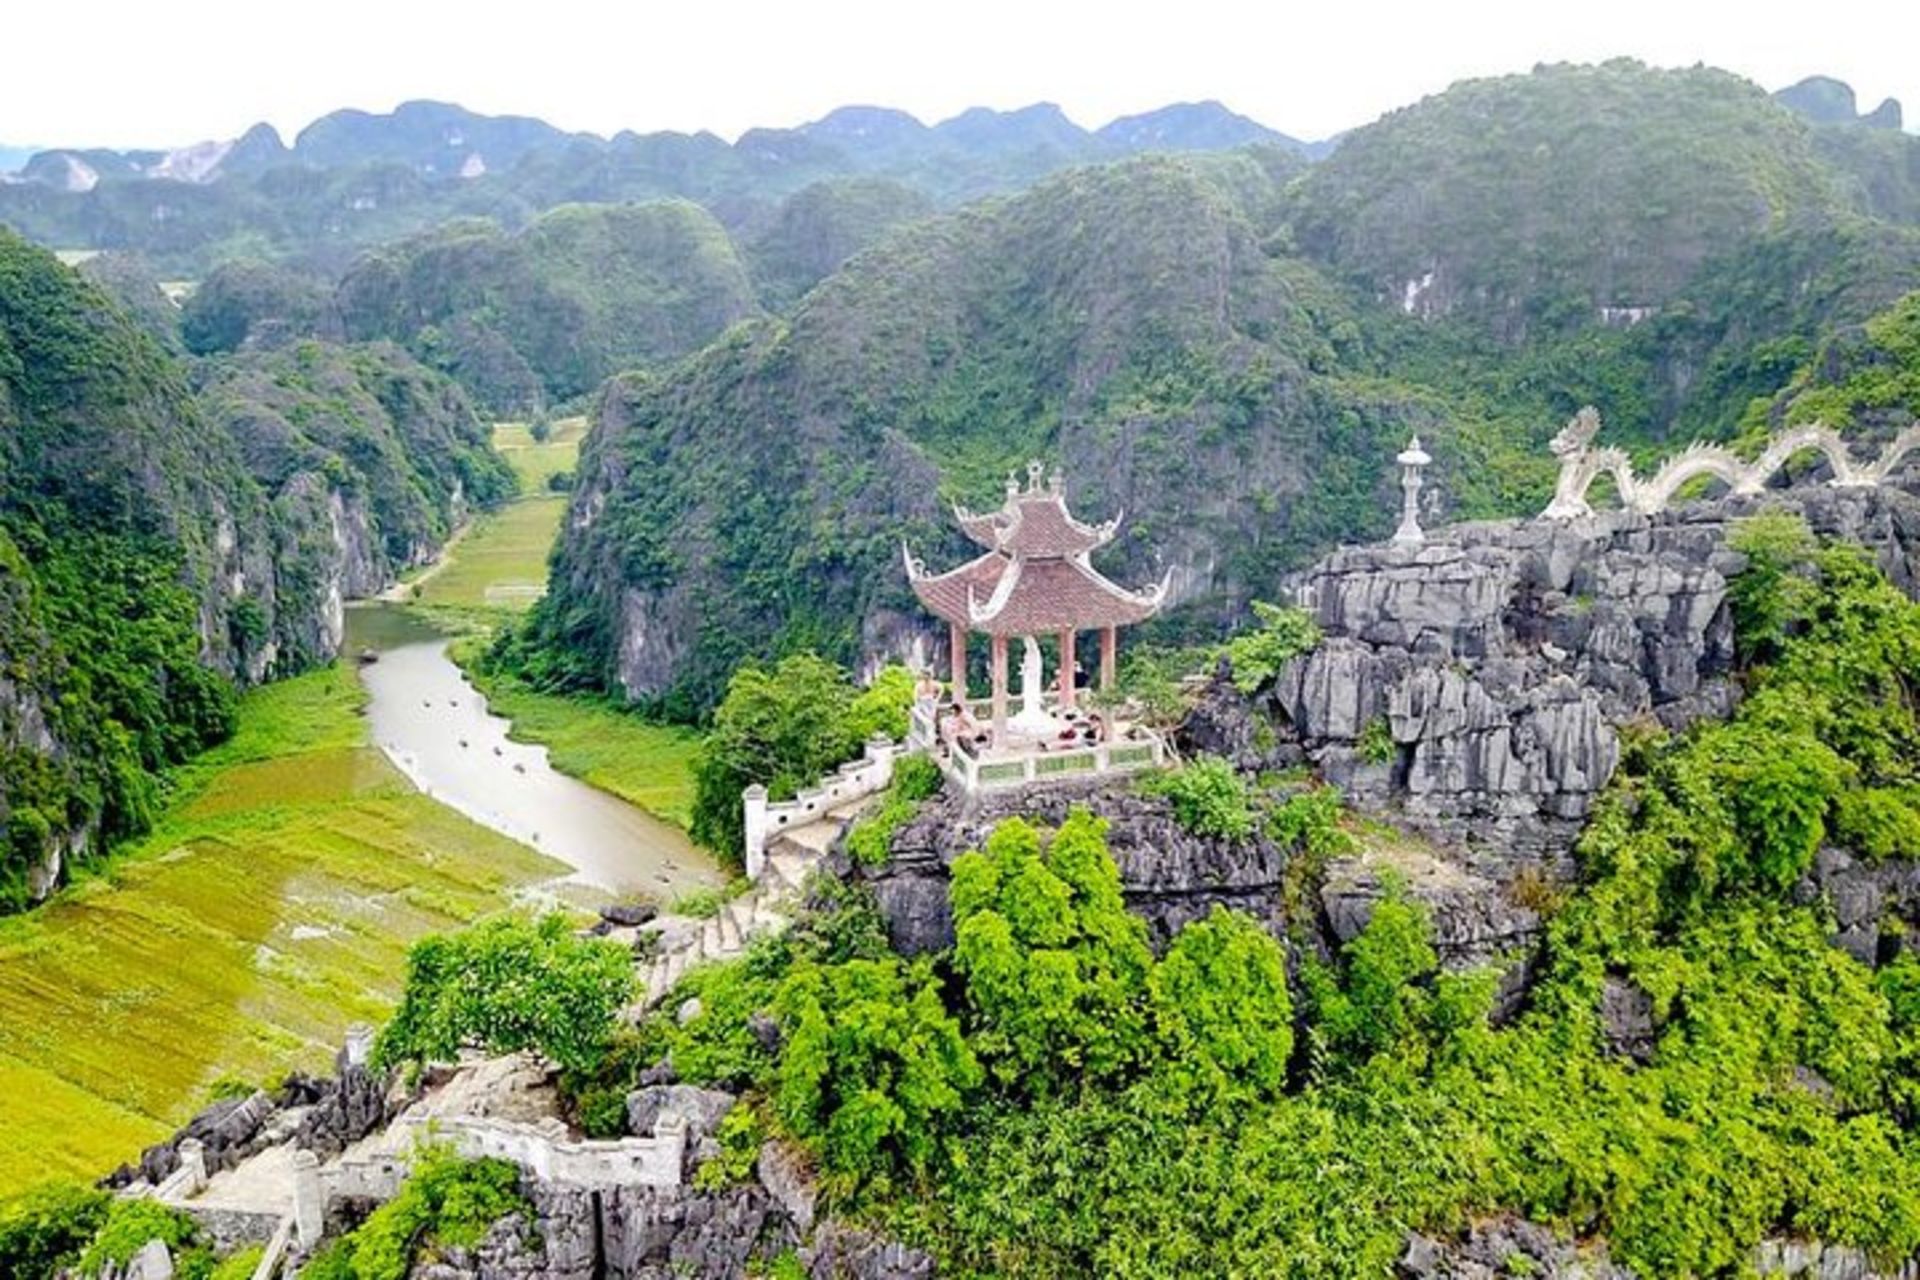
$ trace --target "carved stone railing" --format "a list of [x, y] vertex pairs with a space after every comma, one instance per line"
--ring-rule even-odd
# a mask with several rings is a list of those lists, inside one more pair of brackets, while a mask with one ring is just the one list
[[1547, 519], [1569, 519], [1593, 514], [1586, 493], [1603, 472], [1612, 474], [1623, 508], [1648, 515], [1663, 510], [1684, 484], [1705, 475], [1719, 480], [1735, 495], [1757, 494], [1795, 456], [1812, 449], [1825, 457], [1832, 471], [1831, 484], [1845, 488], [1882, 484], [1906, 455], [1920, 448], [1920, 424], [1905, 429], [1870, 462], [1857, 461], [1837, 432], [1821, 424], [1792, 428], [1773, 437], [1759, 456], [1749, 462], [1722, 446], [1696, 443], [1665, 461], [1652, 477], [1640, 479], [1625, 452], [1613, 447], [1590, 448], [1601, 422], [1598, 412], [1590, 406], [1581, 410], [1553, 440], [1551, 447], [1561, 463], [1554, 498], [1541, 515]]
[[809, 788], [800, 790], [791, 801], [769, 801], [767, 788], [757, 783], [743, 790], [744, 862], [749, 878], [758, 880], [765, 865], [765, 853], [768, 842], [782, 831], [805, 826], [854, 801], [885, 789], [891, 781], [893, 766], [903, 747], [882, 734], [876, 734], [866, 745], [863, 756], [840, 767]]

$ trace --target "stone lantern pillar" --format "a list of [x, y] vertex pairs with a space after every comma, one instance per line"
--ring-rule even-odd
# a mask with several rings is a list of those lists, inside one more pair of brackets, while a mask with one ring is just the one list
[[1418, 495], [1422, 485], [1421, 471], [1433, 460], [1422, 448], [1417, 435], [1411, 439], [1407, 448], [1395, 457], [1402, 469], [1403, 509], [1400, 525], [1391, 539], [1392, 546], [1418, 547], [1424, 544], [1424, 534], [1418, 522]]

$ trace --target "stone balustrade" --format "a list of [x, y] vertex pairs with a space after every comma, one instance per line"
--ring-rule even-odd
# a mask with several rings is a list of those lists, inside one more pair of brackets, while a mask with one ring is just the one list
[[742, 791], [744, 819], [744, 859], [749, 878], [760, 879], [768, 842], [783, 831], [805, 826], [854, 801], [885, 789], [891, 782], [894, 763], [904, 748], [884, 735], [876, 735], [867, 743], [862, 758], [845, 764], [813, 786], [799, 791], [792, 800], [770, 802], [766, 787], [757, 784]]

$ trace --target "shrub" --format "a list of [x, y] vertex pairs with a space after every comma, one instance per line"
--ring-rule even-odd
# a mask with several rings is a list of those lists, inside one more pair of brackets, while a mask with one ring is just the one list
[[194, 1221], [184, 1213], [149, 1199], [117, 1199], [112, 1201], [97, 1232], [82, 1254], [76, 1266], [76, 1273], [84, 1277], [98, 1276], [109, 1266], [121, 1271], [137, 1252], [155, 1239], [161, 1240], [177, 1255], [199, 1242], [199, 1231]]
[[1920, 858], [1920, 788], [1908, 786], [1893, 788], [1860, 787], [1842, 792], [1836, 799], [1833, 824], [1836, 835], [1850, 847], [1871, 861]]
[[519, 1170], [509, 1162], [495, 1159], [465, 1160], [442, 1148], [428, 1147], [415, 1152], [411, 1174], [396, 1196], [373, 1212], [348, 1238], [343, 1247], [353, 1280], [405, 1280], [422, 1251], [438, 1246], [472, 1248], [478, 1245], [495, 1222], [517, 1211], [531, 1217], [532, 1210], [519, 1190]]
[[1215, 906], [1208, 917], [1183, 927], [1149, 978], [1159, 1050], [1176, 1085], [1174, 1096], [1222, 1099], [1245, 1094], [1256, 1098], [1278, 1096], [1285, 1082], [1293, 1043], [1292, 1011], [1284, 954], [1278, 943], [1253, 918]]
[[111, 1198], [105, 1191], [75, 1183], [59, 1182], [34, 1187], [0, 1212], [0, 1274], [25, 1280], [42, 1280], [73, 1263], [107, 1218]]
[[1140, 791], [1168, 798], [1176, 822], [1189, 833], [1200, 837], [1243, 840], [1254, 834], [1256, 823], [1251, 793], [1247, 783], [1228, 761], [1216, 756], [1202, 756], [1179, 768], [1143, 777], [1139, 785]]
[[924, 1174], [938, 1149], [942, 1122], [958, 1113], [984, 1077], [979, 1064], [943, 1003], [929, 958], [908, 962], [892, 956], [828, 966], [802, 965], [783, 982], [775, 1005], [786, 1040], [775, 1074], [774, 1105], [784, 1126], [815, 1149], [840, 1191], [887, 1181], [896, 1168]]
[[1142, 923], [1123, 904], [1117, 870], [1106, 847], [1104, 821], [1077, 807], [1049, 840], [1020, 818], [998, 824], [983, 849], [962, 855], [952, 866], [951, 900], [956, 932], [955, 968], [964, 978], [974, 1044], [1003, 1085], [1042, 1097], [1084, 1082], [1115, 1078], [1145, 1060], [1150, 1051], [1144, 996], [1151, 963]]
[[1259, 626], [1234, 635], [1221, 650], [1228, 661], [1234, 686], [1243, 694], [1252, 694], [1274, 679], [1289, 660], [1312, 649], [1321, 642], [1321, 633], [1314, 619], [1303, 610], [1255, 600], [1251, 606]]
[[1315, 786], [1291, 795], [1268, 815], [1266, 829], [1272, 838], [1284, 844], [1296, 844], [1315, 859], [1334, 856], [1351, 851], [1355, 841], [1338, 823], [1344, 808], [1340, 792], [1333, 786]]
[[877, 866], [885, 864], [893, 835], [914, 816], [922, 802], [941, 790], [943, 778], [938, 765], [924, 755], [911, 755], [897, 759], [889, 787], [876, 807], [856, 822], [847, 832], [846, 845], [849, 856], [862, 865]]
[[1777, 655], [1790, 632], [1805, 621], [1817, 595], [1812, 569], [1818, 543], [1800, 516], [1779, 512], [1768, 512], [1739, 521], [1728, 540], [1729, 547], [1745, 556], [1746, 566], [1729, 584], [1729, 596], [1741, 649], [1748, 662], [1766, 661]]
[[635, 980], [630, 952], [618, 944], [574, 936], [563, 916], [554, 913], [535, 922], [511, 918], [491, 920], [457, 933], [424, 938], [409, 950], [407, 979], [399, 1009], [380, 1032], [373, 1059], [382, 1066], [450, 1060], [464, 1047], [478, 1047], [497, 1054], [534, 1048], [567, 1070], [587, 1070], [606, 1049], [619, 1013], [631, 996]]
[[1390, 725], [1385, 717], [1375, 717], [1364, 726], [1357, 744], [1357, 751], [1363, 761], [1372, 765], [1384, 765], [1391, 762], [1395, 755], [1395, 744]]

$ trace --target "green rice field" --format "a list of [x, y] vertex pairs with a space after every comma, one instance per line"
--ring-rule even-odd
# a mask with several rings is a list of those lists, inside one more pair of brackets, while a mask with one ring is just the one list
[[158, 831], [44, 907], [0, 923], [0, 1200], [46, 1177], [98, 1175], [164, 1135], [204, 1103], [216, 1079], [271, 1081], [293, 1067], [323, 1068], [349, 1022], [381, 1018], [397, 994], [410, 941], [503, 909], [564, 868], [418, 794], [365, 740], [359, 686], [351, 670], [339, 666], [256, 691], [244, 700], [240, 733], [180, 774], [175, 799]]

